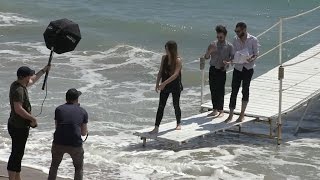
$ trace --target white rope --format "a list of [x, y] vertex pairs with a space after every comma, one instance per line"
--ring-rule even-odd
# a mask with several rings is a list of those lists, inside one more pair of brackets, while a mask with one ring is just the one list
[[287, 67], [295, 65], [301, 63], [310, 59], [320, 54], [320, 52], [317, 53], [305, 59], [298, 62], [293, 63], [284, 65], [281, 66], [283, 67]]
[[278, 45], [274, 47], [261, 55], [256, 58], [259, 59], [266, 55], [267, 54], [273, 51], [279, 47], [279, 45]]
[[[320, 6], [319, 6], [315, 8], [305, 12], [292, 16], [288, 17], [282, 18], [284, 20], [288, 20], [296, 18], [312, 12], [320, 8]], [[269, 28], [263, 32], [258, 35], [257, 34], [257, 38], [258, 38], [268, 32], [272, 29], [278, 25], [279, 25], [280, 21], [277, 22]]]
[[266, 33], [278, 25], [279, 25], [280, 21], [279, 21], [266, 30], [258, 35], [257, 34], [257, 38], [258, 38]]
[[[318, 26], [315, 26], [317, 27], [310, 29], [312, 30], [306, 31], [306, 32], [299, 35], [295, 37], [281, 43], [281, 45], [282, 45], [286, 44], [294, 40], [307, 34], [319, 28], [320, 26], [319, 24]], [[280, 44], [278, 44], [278, 45], [274, 47], [266, 52], [259, 56], [258, 56], [257, 60], [258, 59], [262, 57], [276, 49], [280, 46]]]
[[[259, 59], [269, 53], [276, 49], [281, 45], [283, 45], [292, 41], [309, 33], [319, 28], [320, 26], [319, 24], [318, 26], [295, 37], [281, 43], [259, 56], [257, 59]], [[320, 8], [320, 6], [317, 7], [310, 10], [296, 15], [284, 18], [282, 19], [284, 20], [288, 20], [299, 17], [312, 12]], [[280, 21], [279, 21], [272, 26], [263, 32], [258, 35], [257, 34], [257, 39], [258, 38], [266, 33], [275, 27], [280, 24]]]
[[319, 28], [320, 26], [319, 24], [318, 26], [317, 26], [314, 28], [308, 31], [306, 31], [306, 32], [299, 35], [293, 38], [283, 42], [282, 44], [285, 44], [294, 40], [307, 34]]
[[296, 18], [304, 15], [312, 12], [320, 8], [320, 6], [319, 6], [315, 8], [305, 12], [301, 13], [297, 15], [292, 16], [283, 18], [283, 20], [288, 20]]

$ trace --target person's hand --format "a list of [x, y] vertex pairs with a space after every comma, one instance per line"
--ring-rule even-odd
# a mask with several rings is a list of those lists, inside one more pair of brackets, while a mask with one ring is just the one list
[[161, 91], [165, 88], [166, 84], [164, 83], [162, 83], [159, 87], [158, 89]]
[[51, 66], [47, 66], [49, 65], [45, 66], [42, 70], [45, 72], [49, 72], [51, 68]]
[[251, 57], [246, 60], [249, 62], [249, 63], [255, 60], [255, 56], [253, 54]]
[[32, 128], [36, 128], [38, 126], [37, 121], [36, 119], [35, 119], [31, 121], [30, 125]]
[[214, 53], [212, 52], [216, 51], [216, 47], [215, 44], [210, 44], [210, 47], [209, 45], [208, 50], [209, 54]]
[[159, 88], [159, 84], [156, 84], [155, 90], [158, 94]]
[[232, 64], [232, 61], [223, 60], [223, 63], [226, 65]]

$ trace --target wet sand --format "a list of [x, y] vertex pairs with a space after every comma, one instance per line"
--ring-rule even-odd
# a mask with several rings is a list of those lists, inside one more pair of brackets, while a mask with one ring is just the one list
[[[22, 169], [21, 176], [23, 180], [43, 180], [47, 179], [48, 175], [39, 170], [27, 167], [23, 167]], [[7, 170], [6, 169], [7, 163], [2, 161], [0, 161], [0, 180], [8, 180]], [[66, 180], [68, 179], [62, 178], [57, 178], [57, 180]]]

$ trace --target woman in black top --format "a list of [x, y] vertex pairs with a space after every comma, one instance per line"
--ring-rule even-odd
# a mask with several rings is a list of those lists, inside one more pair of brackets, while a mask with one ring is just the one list
[[[173, 106], [174, 106], [177, 123], [176, 130], [181, 130], [181, 124], [180, 126], [181, 120], [180, 97], [181, 92], [183, 89], [181, 81], [181, 72], [182, 64], [181, 60], [178, 56], [177, 45], [175, 41], [168, 41], [165, 46], [166, 51], [166, 55], [162, 56], [162, 59], [160, 69], [158, 73], [156, 84], [156, 89], [155, 87], [156, 92], [160, 91], [160, 97], [159, 104], [156, 117], [155, 128], [149, 133], [158, 133], [160, 124], [162, 119], [165, 106], [170, 93], [172, 93], [173, 101]], [[161, 84], [159, 84], [161, 79]]]

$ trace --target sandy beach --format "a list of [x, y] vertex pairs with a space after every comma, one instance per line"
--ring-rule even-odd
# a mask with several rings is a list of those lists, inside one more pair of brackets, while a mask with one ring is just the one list
[[[33, 169], [34, 168], [23, 167], [22, 172], [22, 179], [25, 180], [42, 180], [47, 179], [47, 177], [48, 175], [39, 170]], [[6, 167], [7, 163], [6, 162], [0, 161], [0, 180], [8, 180]], [[57, 180], [66, 180], [68, 179], [62, 178], [57, 178]]]

